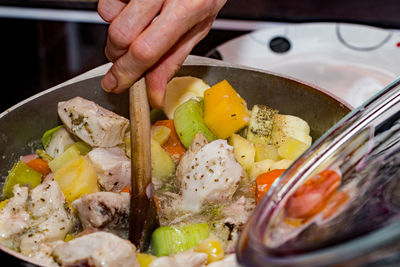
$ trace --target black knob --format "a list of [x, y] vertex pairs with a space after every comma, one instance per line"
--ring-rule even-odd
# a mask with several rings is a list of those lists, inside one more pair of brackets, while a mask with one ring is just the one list
[[278, 36], [279, 37], [274, 37], [274, 38], [270, 40], [269, 45], [270, 49], [275, 52], [278, 53], [284, 53], [288, 51], [290, 49], [291, 45], [288, 39], [284, 37]]

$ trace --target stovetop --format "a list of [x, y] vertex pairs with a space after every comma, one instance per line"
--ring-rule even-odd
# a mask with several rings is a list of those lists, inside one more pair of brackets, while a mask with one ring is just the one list
[[97, 6], [98, 0], [2, 0], [0, 4], [4, 6], [25, 7], [44, 8], [67, 9], [86, 10], [91, 10], [95, 11]]
[[[379, 1], [373, 0], [338, 0], [334, 1], [328, 0], [303, 0], [300, 5], [297, 0], [282, 0], [278, 1], [266, 0], [229, 0], [219, 14], [218, 18], [272, 21], [303, 22], [318, 21], [335, 21], [359, 23], [383, 27], [389, 27], [400, 28], [400, 5], [398, 0], [383, 0]], [[2, 0], [0, 6], [8, 6], [61, 9], [96, 10], [98, 0]]]

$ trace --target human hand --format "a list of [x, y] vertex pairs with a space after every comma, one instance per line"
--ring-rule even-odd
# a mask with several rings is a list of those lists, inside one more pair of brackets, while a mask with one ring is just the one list
[[150, 104], [155, 108], [161, 108], [163, 104], [165, 89], [168, 82], [179, 68], [194, 46], [207, 35], [218, 12], [227, 0], [129, 0], [99, 0], [98, 9], [99, 15], [106, 21], [111, 23], [108, 30], [108, 37], [105, 52], [108, 59], [114, 63], [101, 82], [104, 90], [116, 93], [123, 92], [144, 74], [146, 82]]

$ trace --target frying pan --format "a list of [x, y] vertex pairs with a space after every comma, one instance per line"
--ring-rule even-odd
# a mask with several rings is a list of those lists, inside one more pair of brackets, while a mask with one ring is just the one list
[[[313, 140], [318, 138], [350, 111], [350, 106], [322, 89], [288, 77], [256, 69], [207, 58], [190, 56], [180, 70], [175, 76], [193, 76], [201, 78], [211, 85], [226, 79], [247, 102], [250, 109], [254, 104], [263, 104], [279, 110], [283, 114], [289, 114], [299, 116], [309, 123]], [[61, 124], [57, 114], [57, 103], [78, 96], [91, 100], [106, 108], [128, 118], [128, 97], [127, 92], [119, 95], [105, 93], [100, 86], [100, 81], [110, 65], [103, 65], [98, 71], [67, 82], [60, 86], [46, 90], [21, 102], [0, 114], [0, 177], [2, 184], [12, 166], [18, 159], [20, 155], [32, 153], [41, 146], [40, 139], [44, 131]], [[30, 266], [37, 264], [30, 259], [0, 245], [0, 259], [13, 265]], [[86, 76], [95, 76], [90, 78]]]

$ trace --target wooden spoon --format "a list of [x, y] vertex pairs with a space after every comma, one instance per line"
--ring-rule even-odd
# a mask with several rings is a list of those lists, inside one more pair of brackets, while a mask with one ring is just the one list
[[133, 85], [129, 90], [130, 121], [131, 141], [131, 153], [132, 173], [131, 194], [129, 236], [129, 240], [142, 252], [146, 251], [150, 243], [151, 235], [155, 228], [159, 226], [158, 218], [156, 208], [153, 197], [151, 170], [150, 133], [150, 107], [148, 101], [144, 77]]

